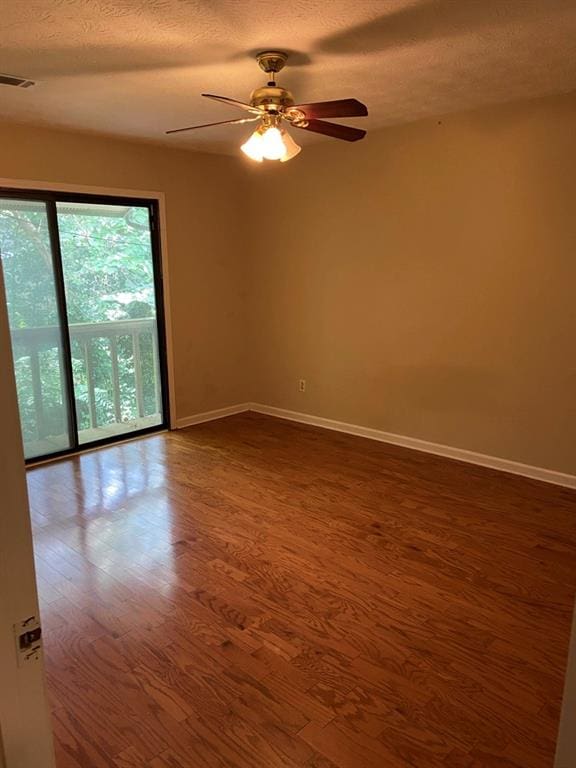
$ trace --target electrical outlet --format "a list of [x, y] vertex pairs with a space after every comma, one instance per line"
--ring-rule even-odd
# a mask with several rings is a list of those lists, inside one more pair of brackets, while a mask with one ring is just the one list
[[306, 390], [306, 380], [300, 378], [298, 386], [300, 392], [305, 392]]

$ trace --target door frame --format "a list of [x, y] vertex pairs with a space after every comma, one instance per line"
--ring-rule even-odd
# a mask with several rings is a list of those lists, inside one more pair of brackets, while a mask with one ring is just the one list
[[[8, 367], [0, 380], [0, 405], [3, 416], [3, 434], [0, 443], [0, 481], [2, 489], [2, 513], [0, 517], [0, 680], [0, 765], [9, 768], [55, 768], [51, 723], [44, 683], [44, 665], [42, 656], [23, 665], [18, 663], [13, 627], [32, 616], [39, 617], [39, 611], [23, 450], [7, 312], [4, 303], [0, 301], [0, 364]], [[3, 275], [0, 273], [0, 291], [3, 291]]]
[[[170, 293], [167, 249], [165, 196], [163, 192], [109, 188], [40, 181], [0, 178], [0, 197], [36, 200], [47, 203], [47, 212], [52, 238], [54, 238], [54, 209], [56, 201], [91, 202], [105, 204], [148, 206], [150, 214], [150, 230], [155, 281], [155, 290], [163, 412], [163, 424], [141, 430], [136, 434], [129, 433], [102, 439], [82, 446], [75, 444], [68, 449], [54, 453], [49, 456], [30, 459], [27, 463], [32, 464], [74, 454], [84, 450], [91, 450], [106, 445], [137, 438], [166, 428], [175, 429], [175, 403], [173, 335], [170, 306]], [[59, 262], [58, 243], [56, 243], [55, 262]], [[67, 336], [67, 321], [62, 326], [63, 333]], [[72, 436], [76, 444], [77, 438]]]

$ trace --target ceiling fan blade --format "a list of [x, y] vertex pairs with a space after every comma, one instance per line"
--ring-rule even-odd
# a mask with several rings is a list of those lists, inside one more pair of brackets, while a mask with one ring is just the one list
[[298, 123], [291, 123], [294, 127], [322, 134], [336, 138], [352, 142], [362, 139], [366, 134], [365, 130], [355, 128], [350, 126], [346, 126], [316, 119], [307, 119], [307, 124], [298, 125]]
[[256, 117], [244, 118], [216, 122], [208, 124], [198, 125], [177, 129], [173, 129], [165, 132], [166, 134], [170, 134], [188, 131], [197, 129], [230, 124], [240, 124], [255, 121], [261, 119], [257, 115]]
[[345, 117], [366, 116], [368, 113], [367, 107], [362, 103], [355, 99], [342, 99], [338, 100], [295, 105], [295, 109], [301, 110], [305, 114], [307, 118], [320, 118]]
[[248, 104], [226, 97], [210, 94], [205, 94], [205, 93], [200, 95], [204, 96], [202, 97], [210, 98], [219, 102], [232, 106], [237, 107], [250, 112], [258, 114], [262, 114], [261, 110]]

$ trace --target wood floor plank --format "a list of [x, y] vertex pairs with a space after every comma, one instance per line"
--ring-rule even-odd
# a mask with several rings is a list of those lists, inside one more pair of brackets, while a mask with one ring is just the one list
[[327, 725], [322, 727], [315, 723], [311, 722], [300, 732], [300, 737], [320, 753], [340, 768], [380, 768], [383, 764], [390, 768], [403, 768], [406, 764], [387, 751], [384, 744], [365, 738], [357, 742], [350, 734], [340, 729], [333, 721]]
[[186, 768], [185, 764], [179, 760], [179, 758], [172, 752], [167, 750], [152, 760], [147, 764], [147, 768]]
[[148, 763], [145, 759], [138, 751], [135, 747], [131, 746], [116, 756], [115, 761], [116, 768], [142, 768]]
[[45, 642], [47, 686], [53, 714], [58, 768], [394, 768], [552, 768], [576, 578], [576, 492], [396, 447], [253, 414], [244, 414], [177, 432], [154, 436], [28, 470], [28, 480]]

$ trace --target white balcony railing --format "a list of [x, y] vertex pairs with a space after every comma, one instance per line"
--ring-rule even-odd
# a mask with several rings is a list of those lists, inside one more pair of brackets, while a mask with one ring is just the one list
[[[76, 409], [83, 408], [84, 429], [96, 430], [100, 428], [131, 423], [138, 421], [149, 423], [152, 417], [160, 416], [162, 409], [161, 382], [160, 378], [156, 318], [147, 318], [95, 323], [73, 324], [69, 326], [73, 360], [75, 384], [79, 376], [82, 380], [83, 398], [75, 391]], [[29, 419], [34, 421], [35, 440], [40, 440], [54, 434], [54, 428], [49, 417], [46, 390], [59, 386], [60, 403], [66, 404], [63, 388], [66, 380], [62, 355], [61, 330], [57, 325], [35, 328], [12, 329], [11, 334], [15, 362], [26, 363], [26, 388]], [[106, 393], [110, 415], [105, 420], [99, 415], [97, 378], [107, 381]], [[56, 375], [48, 383], [43, 354], [48, 350], [57, 351]], [[130, 387], [130, 404], [127, 416], [126, 375], [128, 368], [134, 385]], [[144, 367], [141, 353], [143, 342], [148, 350]], [[102, 344], [106, 347], [104, 373], [102, 371]], [[20, 390], [24, 388], [19, 378], [17, 366], [17, 382]], [[97, 354], [96, 344], [100, 344], [100, 363]], [[124, 390], [121, 380], [121, 367], [124, 372]], [[145, 372], [147, 379], [147, 396], [145, 397]], [[128, 349], [130, 360], [125, 364]]]

